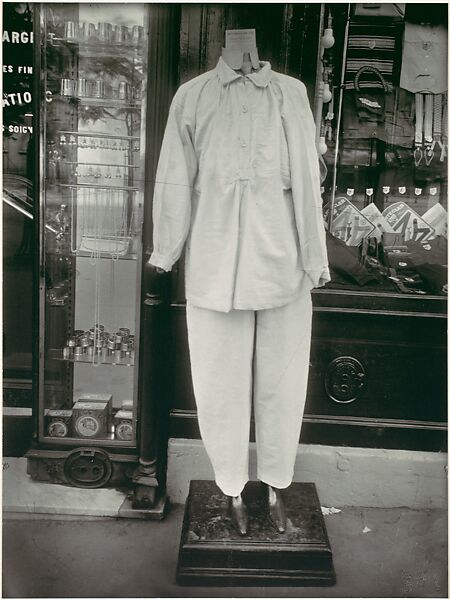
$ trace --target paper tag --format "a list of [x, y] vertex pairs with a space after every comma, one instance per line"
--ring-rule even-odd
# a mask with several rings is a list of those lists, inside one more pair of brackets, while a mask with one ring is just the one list
[[383, 194], [389, 194], [390, 190], [390, 186], [383, 186], [382, 190], [383, 192]]
[[225, 48], [232, 50], [238, 50], [244, 52], [248, 52], [255, 49], [256, 45], [256, 29], [239, 29], [235, 30], [225, 30]]
[[374, 192], [373, 188], [366, 188], [366, 195], [370, 197], [371, 196], [373, 195], [373, 190]]

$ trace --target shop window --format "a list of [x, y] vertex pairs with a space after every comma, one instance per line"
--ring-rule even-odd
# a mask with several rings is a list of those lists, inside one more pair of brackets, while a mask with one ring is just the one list
[[418, 295], [445, 295], [447, 291], [447, 160], [448, 148], [447, 125], [447, 18], [445, 5], [353, 4], [348, 7], [325, 5], [324, 28], [332, 29], [335, 42], [330, 44], [330, 31], [324, 37], [322, 64], [317, 90], [324, 102], [317, 119], [319, 149], [328, 169], [323, 185], [324, 213], [332, 278], [329, 288], [355, 288]]

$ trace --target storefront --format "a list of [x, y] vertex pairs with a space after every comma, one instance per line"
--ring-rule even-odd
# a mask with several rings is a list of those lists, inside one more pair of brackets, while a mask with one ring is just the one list
[[313, 292], [314, 318], [308, 397], [301, 437], [302, 443], [442, 451], [446, 443], [447, 88], [447, 27], [445, 5], [249, 4], [63, 4], [34, 5], [34, 82], [35, 174], [35, 321], [33, 354], [35, 437], [27, 454], [32, 478], [87, 487], [134, 484], [133, 508], [149, 509], [164, 495], [168, 438], [199, 438], [187, 348], [183, 259], [169, 275], [157, 276], [146, 264], [152, 248], [151, 234], [152, 186], [170, 101], [179, 84], [216, 66], [227, 29], [255, 28], [260, 58], [270, 61], [273, 69], [301, 79], [306, 84], [317, 127], [317, 149], [323, 160], [323, 200], [332, 282]]

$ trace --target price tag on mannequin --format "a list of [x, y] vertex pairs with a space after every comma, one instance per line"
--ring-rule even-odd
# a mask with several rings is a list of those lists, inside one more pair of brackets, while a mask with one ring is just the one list
[[242, 69], [244, 73], [250, 72], [252, 68], [258, 71], [259, 67], [259, 58], [256, 43], [256, 33], [255, 29], [241, 29], [237, 30], [226, 30], [225, 35], [225, 48], [222, 48], [222, 56], [229, 66], [235, 70]]

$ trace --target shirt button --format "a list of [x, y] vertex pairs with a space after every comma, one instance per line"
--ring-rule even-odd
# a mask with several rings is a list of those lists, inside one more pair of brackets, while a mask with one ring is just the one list
[[245, 113], [249, 112], [248, 111], [248, 107], [245, 105], [242, 106], [242, 111]]

